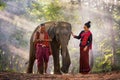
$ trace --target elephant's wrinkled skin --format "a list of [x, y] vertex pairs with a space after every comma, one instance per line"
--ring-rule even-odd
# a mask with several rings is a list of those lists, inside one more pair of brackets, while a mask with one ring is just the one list
[[[71, 62], [67, 46], [71, 35], [71, 24], [70, 24], [66, 22], [46, 22], [45, 24], [46, 30], [48, 33], [52, 40], [51, 45], [53, 58], [54, 64], [54, 74], [61, 74], [61, 71], [65, 73], [68, 73], [69, 67], [71, 63]], [[28, 73], [32, 73], [34, 61], [35, 61], [35, 47], [32, 45], [34, 45], [33, 42], [33, 37], [34, 33], [38, 30], [38, 26], [34, 31], [31, 37], [30, 42], [30, 47], [29, 62], [27, 72]], [[59, 50], [61, 47], [62, 62], [62, 67], [60, 68], [59, 54]]]

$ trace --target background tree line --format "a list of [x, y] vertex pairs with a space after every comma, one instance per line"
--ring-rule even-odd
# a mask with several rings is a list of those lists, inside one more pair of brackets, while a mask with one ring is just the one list
[[[20, 47], [24, 46], [24, 47], [28, 52], [29, 48], [29, 40], [31, 33], [32, 35], [32, 30], [28, 30], [31, 28], [34, 29], [36, 24], [39, 24], [43, 22], [50, 21], [60, 21], [60, 20], [69, 22], [72, 24], [72, 28], [74, 33], [77, 34], [82, 30], [84, 23], [88, 21], [89, 19], [92, 23], [92, 26], [91, 31], [92, 29], [94, 39], [93, 44], [94, 63], [93, 72], [105, 72], [115, 70], [119, 70], [120, 68], [120, 21], [120, 1], [118, 0], [88, 0], [90, 1], [86, 0], [23, 0], [24, 4], [20, 3], [23, 1], [14, 0], [14, 3], [13, 0], [8, 1], [8, 0], [3, 1], [1, 0], [0, 3], [0, 9], [3, 9], [4, 7], [4, 10], [12, 13], [13, 11], [14, 13], [13, 15], [15, 15], [24, 19], [27, 19], [26, 23], [31, 23], [27, 29], [26, 27], [27, 31], [25, 30], [16, 28], [16, 30], [20, 30], [20, 34], [18, 31], [17, 33], [19, 34], [14, 33], [14, 35], [10, 37], [17, 39], [15, 40], [19, 42], [16, 43], [14, 41], [13, 43], [15, 47], [17, 43], [18, 44]], [[78, 72], [78, 66], [80, 65], [75, 66], [79, 61], [79, 47], [78, 45], [79, 41], [72, 38], [71, 38], [70, 42], [68, 48], [69, 46], [70, 55], [72, 60], [72, 64], [70, 70], [70, 71], [77, 72]], [[12, 11], [9, 10], [11, 9], [7, 7], [10, 6], [10, 3], [15, 5], [16, 4], [18, 5], [12, 7], [16, 8], [17, 6], [17, 10], [15, 9]], [[23, 27], [25, 28], [26, 24], [19, 23], [15, 22], [17, 23], [13, 23], [13, 25]], [[0, 58], [0, 59], [4, 61], [4, 57], [8, 56], [9, 55], [4, 56], [1, 53], [2, 58]], [[3, 35], [2, 34], [0, 38], [3, 39]], [[36, 23], [33, 25], [32, 21]], [[19, 13], [15, 13], [18, 10]], [[25, 32], [27, 33], [25, 34], [21, 34]], [[23, 7], [18, 7], [20, 5]], [[25, 60], [24, 63], [28, 60]], [[9, 65], [11, 64], [5, 63]], [[5, 66], [7, 65], [3, 65], [1, 66]], [[24, 64], [23, 67], [25, 67]], [[15, 67], [14, 67], [15, 69], [17, 68]], [[5, 68], [0, 68], [3, 69]]]

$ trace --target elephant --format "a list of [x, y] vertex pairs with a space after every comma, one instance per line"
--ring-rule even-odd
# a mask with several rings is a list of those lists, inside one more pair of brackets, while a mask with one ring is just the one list
[[[52, 22], [47, 22], [43, 23], [45, 24], [46, 31], [47, 31], [49, 35], [52, 40], [50, 43], [52, 51], [53, 60], [54, 66], [54, 74], [61, 74], [62, 72], [64, 73], [68, 73], [69, 69], [69, 67], [71, 63], [69, 52], [67, 47], [68, 45], [69, 39], [70, 41], [71, 32], [71, 28], [72, 28], [70, 23], [62, 21], [54, 22], [56, 21], [50, 21]], [[30, 42], [30, 48], [29, 59], [28, 64], [27, 73], [32, 73], [33, 69], [34, 62], [36, 58], [35, 57], [35, 49], [34, 45], [33, 40], [34, 33], [38, 30], [39, 27], [37, 27], [34, 31], [31, 37]], [[62, 66], [60, 69], [60, 64], [59, 55], [61, 51], [62, 61]]]

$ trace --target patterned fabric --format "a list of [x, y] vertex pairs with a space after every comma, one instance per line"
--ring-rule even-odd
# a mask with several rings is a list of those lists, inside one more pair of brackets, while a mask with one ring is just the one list
[[[36, 38], [35, 38], [37, 40], [37, 39], [43, 40], [43, 41], [35, 41], [35, 49], [36, 49], [37, 68], [38, 67], [38, 69], [42, 69], [43, 66], [44, 66], [44, 63], [46, 64], [46, 67], [45, 70], [46, 70], [47, 67], [47, 64], [49, 60], [49, 56], [52, 54], [51, 52], [53, 52], [51, 50], [50, 42], [49, 41], [46, 41], [47, 40], [49, 39], [49, 36], [47, 32], [44, 33], [36, 32], [36, 35], [35, 36]], [[42, 38], [42, 39], [39, 38]], [[45, 41], [44, 41], [45, 40]]]
[[88, 73], [90, 71], [89, 60], [89, 49], [88, 47], [86, 51], [84, 51], [84, 47], [80, 47], [80, 59], [79, 63], [80, 61], [79, 72], [82, 73], [86, 73], [84, 72]]
[[[82, 38], [81, 45], [83, 46], [87, 45], [88, 39], [91, 34], [91, 32], [89, 31], [87, 32], [85, 32], [81, 34], [81, 40]], [[92, 42], [90, 45], [90, 49], [92, 49]]]
[[[50, 45], [51, 44], [47, 41], [43, 41], [41, 42], [39, 41], [36, 43], [40, 43], [47, 46], [48, 48]], [[49, 39], [49, 36], [47, 32], [45, 32], [44, 35], [44, 39]], [[40, 34], [42, 33], [38, 32], [36, 34], [36, 39], [40, 39]]]
[[47, 63], [48, 63], [50, 53], [49, 55], [49, 51], [50, 51], [48, 47], [42, 47], [42, 45], [38, 43], [36, 46], [36, 53], [37, 65], [38, 67], [42, 66], [44, 62]]
[[[74, 38], [79, 39], [80, 39], [81, 43], [80, 41], [80, 59], [79, 64], [80, 62], [79, 71], [81, 73], [88, 73], [91, 69], [90, 70], [89, 59], [89, 50], [92, 49], [92, 33], [90, 31], [86, 32], [85, 31], [81, 31], [81, 32], [78, 36], [74, 36]], [[86, 51], [84, 51], [84, 49], [87, 45], [88, 47]]]
[[86, 32], [85, 31], [81, 31], [79, 35], [78, 36], [74, 36], [74, 38], [79, 39], [80, 39], [81, 43], [80, 41], [80, 46], [84, 47], [87, 46], [91, 49], [92, 49], [92, 33], [90, 31]]

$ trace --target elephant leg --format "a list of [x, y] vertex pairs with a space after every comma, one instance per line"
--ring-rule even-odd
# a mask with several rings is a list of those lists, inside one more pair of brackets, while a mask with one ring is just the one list
[[61, 67], [62, 72], [67, 73], [68, 73], [70, 64], [71, 64], [70, 56], [67, 48], [66, 52], [66, 56], [63, 56], [62, 54], [62, 69]]
[[33, 69], [34, 61], [35, 61], [35, 57], [31, 56], [30, 55], [28, 66], [27, 73], [32, 73]]
[[61, 74], [60, 68], [59, 57], [59, 45], [56, 43], [52, 43], [51, 47], [52, 45], [52, 50], [53, 54], [52, 52], [54, 64], [54, 74]]
[[68, 73], [71, 62], [70, 57], [68, 50], [67, 48], [66, 60], [65, 64], [66, 62], [66, 71], [64, 71]]
[[35, 48], [34, 50], [33, 46], [31, 46], [30, 51], [29, 57], [29, 61], [27, 71], [27, 73], [32, 73], [33, 69], [34, 62], [36, 58], [35, 57]]

